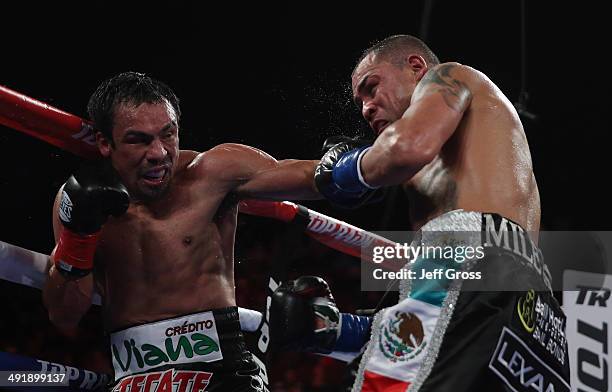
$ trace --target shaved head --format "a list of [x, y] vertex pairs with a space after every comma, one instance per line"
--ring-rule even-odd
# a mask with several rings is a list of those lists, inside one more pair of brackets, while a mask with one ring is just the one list
[[365, 58], [371, 54], [375, 55], [379, 59], [387, 61], [399, 67], [405, 66], [405, 59], [411, 54], [417, 54], [423, 57], [429, 66], [433, 66], [440, 63], [438, 58], [422, 40], [410, 35], [394, 35], [377, 42], [363, 52], [356, 65], [355, 69]]

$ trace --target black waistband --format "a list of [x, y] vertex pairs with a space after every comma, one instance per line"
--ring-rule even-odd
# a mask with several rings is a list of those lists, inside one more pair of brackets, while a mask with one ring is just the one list
[[538, 233], [531, 233], [527, 231], [519, 224], [507, 218], [495, 213], [482, 213], [481, 232], [481, 242], [486, 254], [491, 255], [495, 255], [507, 253], [515, 256], [538, 275], [539, 275], [548, 289], [552, 291], [551, 275], [549, 268], [544, 261], [544, 257], [541, 250], [533, 240], [532, 236], [537, 236]]
[[[166, 364], [149, 369], [145, 373], [156, 371], [165, 370], [170, 368], [222, 372], [231, 372], [244, 366], [252, 361], [251, 356], [246, 347], [246, 344], [240, 326], [238, 308], [234, 306], [231, 307], [203, 310], [170, 318], [143, 323], [138, 325], [123, 329], [119, 332], [132, 328], [136, 328], [145, 325], [171, 321], [175, 319], [179, 322], [179, 319], [203, 313], [212, 313], [215, 323], [222, 359], [209, 362], [197, 362]], [[179, 335], [195, 331], [200, 327], [197, 322], [192, 324], [183, 323], [179, 323], [166, 329], [166, 336]]]
[[532, 233], [527, 231], [519, 224], [507, 218], [495, 213], [481, 213], [481, 230], [482, 236], [481, 241], [484, 247], [497, 247], [512, 251], [519, 256], [530, 257], [535, 254], [535, 257], [542, 257], [541, 252], [534, 241], [533, 236], [537, 236], [538, 232]]
[[[449, 212], [438, 217], [427, 223], [417, 234], [416, 240], [425, 244], [458, 246], [462, 245], [481, 246], [485, 256], [512, 255], [508, 260], [514, 259], [529, 268], [536, 274], [540, 276], [546, 286], [551, 290], [551, 272], [544, 262], [544, 258], [542, 252], [534, 241], [539, 236], [537, 232], [531, 233], [526, 230], [518, 223], [497, 213], [458, 210]], [[475, 264], [484, 259], [477, 258], [473, 259]]]

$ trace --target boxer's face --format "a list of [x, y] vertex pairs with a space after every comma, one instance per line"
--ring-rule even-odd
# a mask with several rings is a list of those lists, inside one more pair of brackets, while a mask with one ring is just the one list
[[168, 188], [175, 169], [175, 164], [179, 153], [177, 117], [173, 106], [166, 101], [162, 103], [144, 103], [137, 106], [122, 103], [115, 107], [113, 130], [112, 131], [114, 145], [101, 134], [98, 134], [98, 145], [102, 155], [110, 159], [132, 197], [138, 200], [152, 200], [161, 196]]
[[357, 66], [352, 76], [352, 88], [354, 101], [360, 110], [364, 118], [378, 136], [386, 127], [401, 117], [409, 106], [412, 95], [418, 81], [417, 75], [412, 68], [408, 66], [400, 67], [382, 59], [378, 59], [376, 55], [370, 54]]

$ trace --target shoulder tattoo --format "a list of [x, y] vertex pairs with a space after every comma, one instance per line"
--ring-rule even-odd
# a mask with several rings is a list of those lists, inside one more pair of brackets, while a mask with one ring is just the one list
[[435, 91], [441, 94], [448, 107], [458, 112], [462, 112], [471, 95], [470, 91], [466, 84], [452, 76], [452, 71], [458, 66], [454, 64], [444, 64], [428, 71], [419, 84], [421, 88], [431, 88]]

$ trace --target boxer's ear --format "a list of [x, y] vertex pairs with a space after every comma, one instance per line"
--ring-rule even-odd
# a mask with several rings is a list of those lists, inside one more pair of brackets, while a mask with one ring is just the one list
[[113, 146], [112, 144], [112, 140], [109, 140], [103, 133], [98, 131], [97, 133], [96, 131], [96, 143], [98, 148], [100, 152], [103, 157], [107, 158], [110, 156], [111, 150]]
[[417, 81], [420, 81], [423, 76], [424, 76], [428, 69], [428, 65], [425, 59], [421, 56], [417, 54], [412, 54], [407, 57], [406, 62], [407, 65], [410, 69], [415, 75]]

